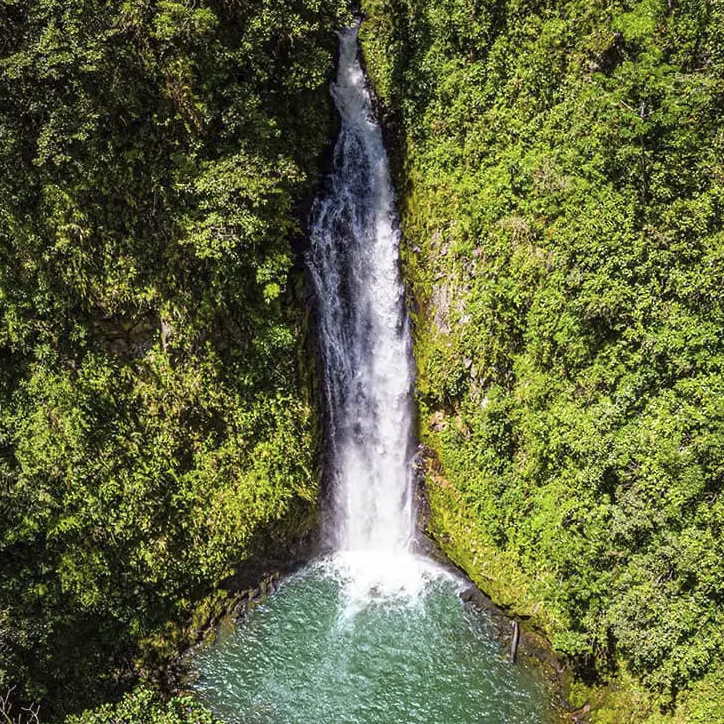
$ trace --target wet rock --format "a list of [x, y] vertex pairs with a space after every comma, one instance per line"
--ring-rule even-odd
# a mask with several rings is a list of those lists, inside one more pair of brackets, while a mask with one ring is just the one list
[[591, 711], [591, 703], [586, 703], [582, 708], [570, 714], [571, 720], [575, 724], [586, 724], [589, 720], [589, 715]]

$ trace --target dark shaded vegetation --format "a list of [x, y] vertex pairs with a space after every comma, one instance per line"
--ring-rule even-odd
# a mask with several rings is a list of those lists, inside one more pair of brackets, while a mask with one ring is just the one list
[[305, 323], [291, 245], [300, 235], [334, 124], [327, 88], [342, 11], [333, 0], [178, 1], [172, 0], [4, 0], [0, 14], [0, 693], [14, 686], [16, 702], [40, 702], [43, 717], [64, 715], [116, 694], [177, 650], [185, 636], [179, 625], [237, 564], [269, 545], [277, 551], [315, 525], [318, 485], [314, 471], [315, 412], [300, 360]]
[[406, 243], [404, 262], [416, 305], [415, 343], [423, 435], [442, 467], [430, 466], [432, 526], [444, 546], [494, 598], [542, 627], [588, 681], [637, 681], [604, 704], [599, 721], [716, 721], [723, 718], [719, 671], [724, 663], [724, 499], [724, 230], [724, 8], [717, 2], [540, 2], [536, 0], [368, 0], [363, 35], [368, 68], [391, 121]]

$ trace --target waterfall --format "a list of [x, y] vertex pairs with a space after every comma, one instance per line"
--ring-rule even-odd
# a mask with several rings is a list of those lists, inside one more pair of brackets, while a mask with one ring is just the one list
[[409, 551], [414, 530], [412, 502], [412, 355], [398, 262], [399, 233], [387, 158], [357, 54], [356, 30], [341, 32], [339, 70], [332, 92], [341, 117], [341, 130], [326, 191], [317, 202], [307, 262], [316, 292], [319, 338], [327, 416], [327, 472], [331, 495], [326, 517], [326, 532], [335, 552], [320, 557], [288, 579], [265, 605], [259, 606], [234, 636], [218, 638], [212, 649], [198, 657], [201, 676], [194, 686], [222, 719], [231, 722], [268, 722], [298, 724], [323, 721], [404, 724], [412, 722], [476, 722], [480, 724], [542, 724], [547, 711], [542, 689], [509, 662], [492, 633], [492, 622], [462, 604], [458, 593], [470, 584], [451, 571]]
[[307, 262], [316, 292], [320, 346], [327, 411], [328, 480], [332, 489], [325, 533], [336, 551], [399, 556], [407, 552], [413, 534], [412, 479], [412, 362], [409, 331], [398, 259], [400, 234], [397, 224], [394, 193], [380, 126], [375, 120], [365, 76], [359, 62], [355, 27], [341, 32], [338, 75], [331, 92], [341, 119], [341, 129], [334, 151], [333, 167], [326, 191], [316, 204]]
[[255, 722], [301, 724], [321, 721], [402, 724], [413, 722], [475, 722], [479, 724], [542, 724], [546, 707], [542, 689], [509, 662], [492, 633], [492, 621], [463, 605], [458, 593], [469, 584], [455, 573], [409, 551], [414, 531], [412, 497], [412, 354], [398, 261], [399, 234], [388, 162], [357, 53], [356, 28], [340, 33], [339, 72], [331, 90], [342, 121], [326, 190], [317, 201], [307, 262], [315, 289], [327, 419], [327, 475], [331, 494], [324, 528], [334, 552], [320, 557], [292, 576], [230, 636], [221, 636], [196, 659], [200, 676], [193, 686], [221, 719], [236, 724]]

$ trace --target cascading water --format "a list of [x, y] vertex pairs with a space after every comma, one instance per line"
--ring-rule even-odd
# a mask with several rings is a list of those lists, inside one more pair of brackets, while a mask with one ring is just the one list
[[399, 233], [397, 229], [393, 190], [381, 130], [374, 118], [366, 80], [357, 57], [356, 31], [348, 30], [341, 35], [338, 79], [331, 90], [342, 120], [328, 192], [319, 202], [313, 227], [308, 265], [315, 285], [318, 307], [320, 339], [328, 413], [329, 476], [333, 494], [333, 510], [327, 532], [335, 547], [344, 551], [406, 552], [412, 535], [411, 474], [411, 416], [412, 362], [398, 261]]
[[451, 573], [409, 552], [413, 531], [411, 452], [412, 360], [398, 264], [398, 243], [393, 191], [380, 128], [374, 119], [364, 75], [357, 59], [356, 29], [340, 33], [339, 73], [332, 91], [342, 122], [326, 194], [317, 203], [308, 263], [315, 287], [327, 409], [328, 479], [333, 495], [325, 531], [334, 551], [294, 575], [228, 637], [222, 637], [195, 658], [197, 694], [225, 721], [241, 724], [454, 724], [532, 724], [545, 721], [547, 708], [541, 687], [530, 673], [509, 664], [494, 637], [490, 620], [463, 605], [458, 595], [463, 582]]

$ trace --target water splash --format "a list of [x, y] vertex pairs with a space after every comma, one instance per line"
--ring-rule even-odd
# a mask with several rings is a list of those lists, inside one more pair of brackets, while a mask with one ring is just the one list
[[339, 583], [343, 605], [339, 615], [345, 619], [353, 619], [358, 613], [376, 605], [387, 606], [405, 606], [412, 610], [424, 605], [431, 583], [445, 581], [451, 591], [460, 592], [466, 585], [465, 580], [448, 569], [443, 568], [433, 561], [407, 552], [392, 553], [385, 551], [341, 551], [322, 561], [327, 574]]
[[407, 553], [413, 534], [412, 477], [412, 415], [411, 396], [413, 381], [410, 339], [399, 267], [399, 233], [388, 161], [379, 124], [375, 120], [364, 73], [358, 60], [356, 28], [341, 32], [338, 76], [331, 91], [341, 118], [341, 129], [334, 153], [334, 164], [327, 192], [317, 203], [308, 262], [316, 292], [323, 373], [328, 415], [327, 440], [329, 451], [328, 471], [332, 493], [332, 506], [325, 532], [334, 549], [348, 553], [342, 559], [354, 578], [369, 590], [390, 584], [394, 590], [409, 559]]

